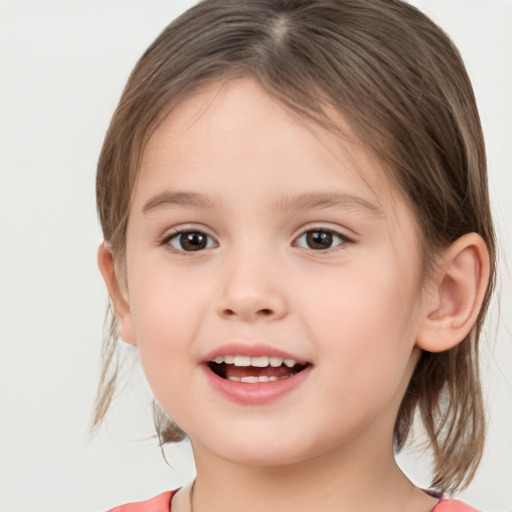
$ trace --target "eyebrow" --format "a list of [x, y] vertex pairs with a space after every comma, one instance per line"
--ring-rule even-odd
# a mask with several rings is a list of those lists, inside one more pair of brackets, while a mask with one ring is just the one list
[[[278, 201], [277, 206], [280, 211], [293, 211], [320, 208], [354, 208], [363, 210], [375, 216], [383, 216], [382, 209], [362, 198], [351, 194], [325, 193], [306, 193], [289, 197], [285, 197]], [[191, 192], [178, 192], [164, 191], [152, 197], [144, 204], [142, 211], [146, 213], [163, 208], [178, 206], [193, 208], [202, 208], [204, 209], [213, 208], [213, 203], [209, 197], [202, 194]]]
[[168, 207], [179, 206], [201, 208], [212, 208], [212, 201], [206, 196], [201, 194], [190, 192], [178, 192], [164, 191], [150, 198], [144, 205], [142, 211], [146, 213], [162, 208]]
[[308, 193], [295, 196], [283, 198], [278, 204], [279, 209], [284, 211], [295, 210], [301, 210], [319, 208], [354, 208], [364, 210], [373, 215], [378, 216], [383, 216], [384, 212], [381, 208], [358, 196], [349, 194], [329, 193]]

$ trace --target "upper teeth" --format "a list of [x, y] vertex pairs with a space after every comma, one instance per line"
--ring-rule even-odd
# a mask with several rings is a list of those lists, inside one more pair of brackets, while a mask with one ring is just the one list
[[296, 361], [289, 359], [285, 359], [278, 357], [265, 357], [267, 356], [255, 357], [239, 356], [218, 356], [213, 360], [218, 364], [224, 363], [229, 364], [233, 364], [236, 366], [242, 366], [265, 367], [269, 366], [278, 367], [283, 364], [290, 368], [296, 365]]

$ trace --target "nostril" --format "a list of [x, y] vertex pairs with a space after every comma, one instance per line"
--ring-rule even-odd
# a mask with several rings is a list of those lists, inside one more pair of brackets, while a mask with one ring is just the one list
[[273, 318], [276, 312], [273, 308], [245, 308], [242, 307], [238, 308], [223, 308], [219, 311], [220, 315], [226, 318], [237, 318], [239, 317], [243, 319]]

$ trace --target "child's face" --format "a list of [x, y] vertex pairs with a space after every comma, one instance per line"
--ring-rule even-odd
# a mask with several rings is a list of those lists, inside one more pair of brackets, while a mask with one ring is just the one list
[[[339, 139], [284, 109], [251, 80], [240, 80], [212, 86], [183, 102], [153, 134], [146, 149], [130, 216], [127, 237], [127, 300], [131, 311], [120, 321], [124, 338], [138, 345], [141, 362], [155, 394], [166, 411], [190, 436], [197, 456], [208, 455], [251, 464], [281, 464], [310, 459], [321, 454], [374, 447], [389, 453], [397, 411], [420, 351], [414, 344], [424, 316], [420, 288], [420, 260], [418, 234], [412, 213], [387, 180], [380, 164], [356, 144], [340, 143]], [[255, 364], [280, 363], [279, 357], [301, 363], [299, 374], [285, 378], [291, 371], [284, 363], [279, 369], [218, 364], [216, 376], [208, 362], [218, 356], [258, 356]]]

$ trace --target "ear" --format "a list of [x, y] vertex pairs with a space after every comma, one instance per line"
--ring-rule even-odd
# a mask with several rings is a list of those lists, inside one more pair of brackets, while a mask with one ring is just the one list
[[99, 246], [98, 253], [98, 265], [108, 290], [120, 328], [120, 333], [122, 340], [129, 344], [136, 344], [132, 319], [128, 298], [123, 292], [116, 274], [115, 262], [110, 244], [104, 242]]
[[429, 284], [429, 292], [425, 299], [425, 315], [417, 337], [417, 346], [429, 352], [441, 352], [452, 348], [464, 340], [476, 321], [487, 289], [490, 272], [489, 254], [484, 240], [477, 233], [469, 233], [458, 239], [445, 250], [441, 256], [440, 263], [433, 280]]

